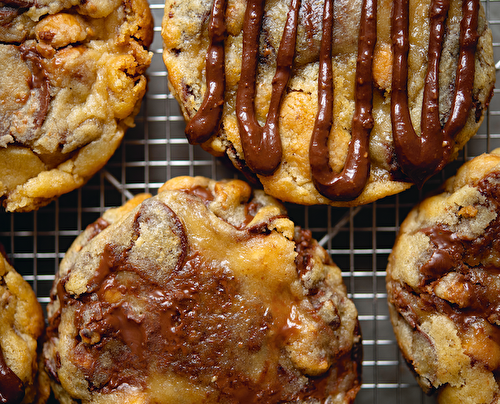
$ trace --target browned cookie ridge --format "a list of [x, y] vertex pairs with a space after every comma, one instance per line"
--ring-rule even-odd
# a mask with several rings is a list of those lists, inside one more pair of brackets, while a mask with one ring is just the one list
[[243, 181], [214, 181], [199, 177], [181, 177], [168, 181], [155, 197], [140, 195], [120, 208], [108, 210], [99, 221], [87, 228], [68, 251], [61, 265], [51, 295], [48, 336], [44, 349], [45, 364], [56, 397], [65, 402], [115, 402], [252, 403], [352, 403], [361, 385], [361, 340], [356, 308], [347, 297], [340, 270], [307, 231], [295, 227], [281, 205], [261, 191], [254, 191]]
[[211, 1], [192, 0], [181, 3], [167, 0], [163, 20], [164, 60], [168, 70], [171, 90], [180, 102], [187, 124], [186, 133], [191, 143], [201, 143], [203, 147], [216, 155], [226, 154], [239, 169], [257, 176], [268, 193], [284, 200], [306, 204], [327, 203], [338, 206], [350, 206], [366, 203], [406, 189], [413, 183], [421, 185], [452, 159], [479, 127], [491, 96], [495, 78], [491, 36], [478, 0], [409, 0], [394, 2], [387, 0], [336, 0], [273, 1], [255, 0]]
[[500, 298], [500, 272], [498, 236], [500, 229], [500, 150], [496, 149], [492, 153], [479, 156], [462, 166], [455, 177], [450, 178], [441, 193], [426, 199], [413, 209], [403, 223], [388, 263], [387, 272], [387, 287], [391, 320], [403, 355], [415, 373], [421, 386], [427, 393], [437, 393], [439, 403], [453, 404], [457, 403], [496, 403], [500, 396], [498, 374], [500, 367], [500, 320], [499, 316]]
[[45, 205], [62, 194], [81, 186], [105, 164], [119, 145], [126, 129], [132, 126], [146, 88], [145, 72], [150, 63], [151, 54], [147, 49], [153, 38], [152, 16], [146, 0], [117, 1], [101, 0], [82, 1], [78, 0], [56, 1], [0, 1], [0, 133], [0, 199], [8, 211], [29, 211]]

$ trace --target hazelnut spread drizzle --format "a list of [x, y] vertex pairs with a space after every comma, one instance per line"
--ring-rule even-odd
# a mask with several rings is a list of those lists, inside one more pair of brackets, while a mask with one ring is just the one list
[[[430, 36], [428, 54], [428, 65], [421, 119], [421, 135], [416, 134], [409, 116], [407, 82], [408, 77], [409, 21], [408, 0], [394, 2], [392, 16], [393, 62], [391, 105], [391, 117], [396, 156], [401, 171], [413, 182], [420, 186], [447, 163], [453, 148], [455, 136], [465, 124], [472, 105], [472, 93], [475, 70], [475, 52], [479, 35], [477, 31], [479, 0], [463, 0], [460, 34], [460, 50], [455, 85], [455, 93], [447, 122], [442, 126], [439, 119], [439, 64], [450, 0], [433, 0], [430, 9]], [[363, 14], [360, 20], [360, 28], [355, 98], [356, 105], [353, 119], [351, 139], [343, 171], [337, 175], [329, 166], [327, 141], [333, 118], [333, 89], [331, 68], [327, 59], [331, 59], [333, 6], [330, 0], [326, 0], [318, 82], [318, 112], [310, 148], [310, 161], [314, 184], [320, 193], [332, 200], [351, 200], [359, 196], [367, 182], [370, 170], [370, 160], [368, 146], [370, 132], [373, 126], [372, 107], [372, 68], [373, 50], [376, 40], [376, 1], [363, 1]], [[254, 173], [265, 176], [272, 175], [281, 162], [281, 143], [278, 127], [280, 103], [292, 69], [300, 0], [292, 0], [277, 58], [277, 67], [266, 124], [263, 129], [255, 118], [254, 103], [259, 41], [263, 15], [264, 0], [250, 0], [247, 5], [243, 32], [242, 71], [237, 93], [237, 115], [246, 164]], [[224, 88], [223, 60], [224, 56], [221, 35], [216, 35], [210, 31], [211, 43], [208, 53], [218, 61], [217, 67], [207, 62], [207, 94], [203, 106], [212, 98], [212, 105], [223, 106], [223, 92], [218, 92], [218, 103], [214, 98], [212, 88]], [[213, 109], [202, 107], [188, 125], [188, 139], [193, 143], [202, 143], [216, 132], [221, 118], [220, 111], [215, 114]], [[214, 6], [218, 27], [223, 26], [223, 6], [216, 2]], [[213, 123], [215, 115], [219, 117], [217, 123]]]
[[5, 361], [1, 347], [0, 348], [0, 403], [13, 404], [17, 404], [21, 402], [24, 398], [24, 394], [23, 383], [19, 378], [8, 366]]

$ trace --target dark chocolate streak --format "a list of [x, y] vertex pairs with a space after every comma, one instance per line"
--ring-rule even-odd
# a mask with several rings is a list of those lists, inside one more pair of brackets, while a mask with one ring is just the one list
[[[455, 85], [456, 89], [449, 118], [443, 129], [439, 119], [439, 69], [445, 25], [450, 0], [432, 0], [430, 12], [430, 32], [428, 64], [421, 120], [421, 134], [417, 136], [410, 119], [407, 94], [409, 35], [409, 0], [393, 2], [392, 30], [393, 44], [393, 71], [392, 75], [391, 116], [396, 155], [400, 169], [410, 180], [420, 186], [447, 163], [453, 148], [455, 136], [464, 126], [473, 103], [472, 96], [475, 68], [475, 54], [478, 38], [477, 28], [479, 0], [463, 0], [462, 18], [460, 36], [460, 52]], [[347, 158], [342, 172], [336, 175], [329, 166], [327, 141], [333, 118], [333, 90], [331, 64], [332, 33], [328, 25], [324, 27], [321, 47], [318, 98], [319, 108], [310, 147], [310, 162], [314, 184], [320, 193], [332, 200], [351, 200], [359, 196], [367, 182], [370, 170], [369, 137], [373, 124], [371, 99], [373, 90], [371, 75], [373, 48], [376, 38], [376, 2], [370, 0], [369, 4], [365, 4], [367, 15], [361, 18], [355, 96], [356, 106]], [[241, 78], [238, 86], [236, 107], [242, 145], [247, 165], [254, 173], [265, 176], [272, 175], [280, 164], [282, 153], [278, 125], [279, 113], [283, 92], [288, 82], [293, 61], [300, 0], [292, 0], [277, 60], [277, 71], [273, 81], [272, 99], [264, 128], [259, 125], [255, 116], [254, 103], [259, 40], [263, 17], [264, 0], [249, 0], [245, 14]], [[217, 36], [210, 30], [212, 43], [207, 58], [207, 94], [201, 109], [188, 124], [188, 138], [191, 143], [204, 142], [217, 131], [220, 123], [223, 100], [224, 61], [223, 34], [219, 32]], [[216, 0], [214, 6], [219, 28], [223, 26], [221, 0]], [[325, 12], [332, 13], [332, 0], [325, 0]], [[331, 24], [326, 17], [323, 24]]]
[[186, 128], [186, 134], [189, 141], [192, 144], [202, 143], [208, 140], [218, 130], [222, 114], [224, 100], [225, 82], [224, 60], [225, 56], [224, 47], [224, 41], [226, 34], [226, 26], [224, 16], [227, 4], [227, 0], [214, 0], [209, 30], [209, 34], [211, 41], [206, 60], [206, 77], [208, 89], [200, 109], [195, 116], [191, 119]]
[[272, 83], [272, 91], [271, 100], [265, 126], [261, 127], [256, 118], [254, 105], [257, 63], [258, 59], [259, 37], [264, 11], [264, 0], [250, 0], [247, 6], [243, 34], [243, 42], [241, 78], [238, 87], [236, 103], [236, 111], [246, 163], [253, 172], [262, 175], [271, 175], [280, 165], [282, 153], [279, 132], [279, 114], [281, 101], [291, 73], [295, 51], [296, 38], [300, 0], [292, 0], [286, 22], [277, 57], [277, 68]]
[[35, 48], [28, 47], [21, 45], [19, 48], [23, 61], [29, 60], [31, 63], [32, 76], [29, 85], [31, 89], [38, 89], [40, 93], [38, 97], [40, 101], [40, 106], [34, 115], [34, 123], [36, 128], [41, 127], [46, 117], [50, 101], [50, 83], [41, 61], [42, 58]]
[[434, 0], [431, 6], [430, 13], [431, 23], [430, 27], [429, 56], [428, 68], [424, 90], [421, 120], [421, 136], [416, 135], [409, 113], [407, 88], [409, 40], [409, 0], [394, 1], [392, 23], [393, 49], [393, 65], [391, 106], [393, 135], [396, 153], [401, 170], [417, 185], [421, 185], [431, 176], [446, 164], [454, 144], [454, 138], [464, 125], [472, 104], [472, 94], [475, 66], [474, 56], [478, 38], [477, 25], [479, 4], [477, 0], [464, 0], [462, 10], [463, 15], [460, 36], [460, 55], [457, 69], [456, 90], [448, 120], [443, 129], [439, 121], [439, 68], [444, 32], [444, 26], [450, 4], [450, 0]]
[[23, 400], [24, 396], [24, 390], [22, 381], [19, 378], [7, 365], [5, 361], [1, 347], [0, 348], [0, 403], [4, 404], [18, 404]]
[[318, 102], [319, 108], [311, 139], [309, 155], [313, 181], [318, 191], [323, 195], [333, 200], [352, 200], [360, 195], [368, 179], [370, 168], [368, 155], [369, 137], [373, 125], [372, 108], [372, 95], [373, 89], [371, 80], [373, 53], [376, 41], [377, 2], [372, 0], [364, 0], [362, 8], [358, 52], [356, 76], [355, 111], [352, 123], [352, 135], [344, 168], [340, 174], [334, 173], [329, 164], [329, 156], [328, 139], [333, 121], [333, 86], [331, 53], [332, 55], [333, 0], [325, 0], [325, 4], [323, 20], [323, 35], [321, 44], [318, 86]]

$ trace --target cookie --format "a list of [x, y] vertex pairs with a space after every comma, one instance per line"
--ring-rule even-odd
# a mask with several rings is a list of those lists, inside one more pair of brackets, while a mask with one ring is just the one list
[[147, 0], [117, 1], [113, 0], [17, 1], [0, 2], [0, 134], [0, 199], [7, 211], [29, 211], [45, 205], [59, 196], [81, 186], [105, 164], [119, 145], [126, 129], [134, 125], [134, 119], [146, 90], [145, 70], [149, 66], [152, 55], [147, 49], [153, 39], [153, 23]]
[[484, 12], [478, 0], [418, 0], [410, 1], [336, 0], [273, 1], [253, 0], [191, 0], [183, 1], [167, 0], [162, 24], [163, 52], [171, 91], [178, 100], [187, 123], [186, 132], [189, 141], [202, 147], [217, 156], [227, 156], [235, 166], [247, 175], [258, 179], [267, 193], [283, 200], [301, 204], [329, 204], [335, 206], [356, 206], [402, 191], [414, 184], [421, 185], [451, 160], [478, 129], [492, 94], [495, 77], [491, 31], [487, 27]]
[[238, 180], [216, 182], [202, 177], [179, 177], [164, 183], [157, 196], [139, 195], [119, 208], [109, 210], [78, 237], [63, 259], [51, 295], [47, 341], [44, 346], [44, 360], [56, 398], [66, 403], [115, 402], [250, 403], [351, 403], [361, 385], [361, 340], [356, 308], [347, 297], [340, 270], [307, 231], [296, 227], [276, 200]]
[[31, 286], [16, 272], [3, 255], [0, 247], [0, 402], [12, 404], [45, 403], [50, 393], [50, 386], [44, 375], [38, 373], [38, 341], [44, 329], [44, 321], [41, 307]]
[[387, 286], [390, 316], [401, 351], [425, 392], [437, 394], [439, 403], [496, 403], [500, 396], [500, 388], [497, 375], [500, 368], [500, 249], [498, 241], [500, 226], [500, 148], [489, 154], [484, 154], [464, 164], [454, 176], [446, 182], [442, 193], [429, 197], [412, 210], [402, 224], [387, 267]]

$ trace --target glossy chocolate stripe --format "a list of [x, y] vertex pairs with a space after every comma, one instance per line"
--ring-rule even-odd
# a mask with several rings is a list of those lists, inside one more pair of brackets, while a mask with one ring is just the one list
[[430, 25], [430, 36], [428, 54], [428, 68], [425, 83], [423, 97], [421, 122], [422, 136], [429, 136], [429, 134], [434, 134], [438, 137], [441, 130], [441, 126], [439, 118], [439, 65], [442, 52], [442, 45], [445, 28], [445, 22], [450, 3], [449, 0], [438, 0], [433, 2], [429, 11]]
[[261, 127], [256, 118], [254, 104], [260, 30], [262, 23], [264, 1], [260, 0], [253, 0], [248, 3], [245, 17], [243, 42], [242, 71], [237, 93], [236, 110], [241, 136], [242, 145], [245, 157], [246, 163], [253, 172], [262, 175], [270, 175], [276, 170], [280, 163], [282, 154], [279, 130], [279, 113], [282, 97], [290, 76], [295, 50], [298, 16], [301, 0], [292, 0], [279, 49], [277, 59], [277, 69], [273, 79], [271, 101], [264, 128]]
[[[478, 24], [479, 4], [479, 0], [464, 0], [462, 7], [462, 16], [460, 36], [460, 52], [457, 69], [457, 74], [455, 86], [456, 90], [451, 109], [451, 114], [444, 128], [445, 136], [449, 136], [452, 140], [465, 124], [472, 104], [472, 91], [474, 86], [475, 64], [475, 54], [479, 37], [477, 30]], [[451, 151], [451, 145], [448, 145], [445, 152], [446, 157]]]
[[372, 64], [374, 47], [376, 42], [377, 2], [372, 0], [364, 0], [361, 15], [356, 78], [355, 103], [355, 111], [352, 123], [352, 136], [343, 170], [338, 174], [333, 172], [329, 164], [328, 138], [332, 124], [333, 114], [333, 93], [331, 55], [333, 19], [333, 3], [329, 0], [325, 4], [323, 20], [323, 36], [321, 44], [318, 100], [319, 108], [312, 136], [309, 155], [313, 180], [316, 187], [321, 194], [333, 200], [351, 200], [360, 195], [368, 179], [370, 168], [368, 152], [370, 131], [373, 127], [372, 106]]
[[225, 83], [225, 72], [224, 65], [225, 59], [224, 42], [226, 34], [225, 13], [227, 5], [227, 0], [214, 0], [209, 28], [209, 36], [211, 41], [206, 60], [206, 73], [207, 91], [202, 104], [196, 115], [190, 120], [185, 130], [188, 140], [191, 144], [196, 144], [205, 142], [218, 130], [221, 120], [224, 101]]
[[409, 113], [407, 83], [408, 76], [409, 28], [409, 0], [393, 2], [392, 29], [393, 51], [394, 55], [393, 66], [391, 106], [392, 129], [396, 153], [401, 170], [417, 184], [422, 185], [436, 170], [443, 157], [443, 135], [439, 121], [439, 109], [438, 105], [439, 91], [438, 72], [443, 38], [444, 24], [449, 7], [449, 0], [433, 1], [430, 13], [431, 17], [428, 71], [424, 91], [424, 98], [428, 104], [422, 107], [421, 136], [417, 135], [413, 127]]
[[479, 4], [477, 0], [464, 0], [463, 5], [460, 38], [460, 53], [455, 86], [456, 90], [452, 105], [450, 117], [442, 130], [439, 120], [439, 63], [441, 55], [444, 32], [444, 26], [449, 7], [449, 0], [433, 0], [430, 12], [431, 21], [430, 30], [428, 70], [425, 83], [421, 122], [421, 136], [415, 133], [409, 114], [407, 87], [407, 62], [409, 46], [408, 35], [408, 0], [395, 2], [393, 10], [393, 45], [394, 53], [393, 76], [391, 105], [393, 134], [397, 158], [402, 171], [417, 185], [422, 185], [428, 178], [445, 165], [449, 158], [454, 142], [454, 138], [464, 125], [472, 104], [472, 92], [475, 67], [474, 57], [478, 39], [477, 24]]

